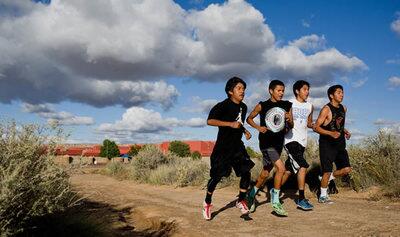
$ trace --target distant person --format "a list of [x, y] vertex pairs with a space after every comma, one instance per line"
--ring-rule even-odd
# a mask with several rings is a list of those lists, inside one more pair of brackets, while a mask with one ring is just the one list
[[240, 187], [238, 200], [236, 202], [236, 207], [239, 208], [242, 214], [247, 215], [249, 211], [246, 201], [246, 194], [250, 183], [251, 177], [250, 171], [254, 164], [247, 153], [244, 145], [241, 139], [244, 132], [247, 140], [251, 139], [251, 135], [243, 126], [247, 111], [247, 106], [242, 102], [245, 95], [246, 83], [241, 79], [237, 77], [233, 77], [228, 80], [225, 87], [225, 91], [228, 97], [225, 101], [220, 102], [213, 107], [210, 112], [207, 120], [207, 124], [213, 126], [218, 126], [218, 133], [216, 142], [210, 158], [211, 169], [210, 170], [210, 178], [207, 185], [207, 189], [202, 212], [205, 219], [210, 220], [211, 218], [212, 196], [217, 184], [221, 181], [222, 177], [228, 177], [233, 169], [238, 177], [240, 177]]
[[288, 157], [285, 163], [286, 171], [282, 179], [282, 185], [285, 183], [291, 174], [297, 174], [297, 178], [299, 197], [296, 201], [297, 207], [303, 210], [313, 210], [313, 205], [305, 197], [305, 182], [306, 172], [309, 165], [304, 156], [305, 148], [307, 145], [307, 128], [313, 128], [313, 124], [312, 120], [313, 116], [313, 107], [311, 103], [307, 101], [310, 87], [309, 83], [303, 80], [299, 80], [294, 83], [293, 87], [293, 91], [295, 98], [289, 101], [292, 103], [292, 112], [294, 127], [285, 134], [284, 145], [286, 151], [288, 155]]
[[[293, 123], [291, 113], [291, 102], [283, 100], [282, 99], [285, 89], [284, 83], [278, 80], [274, 80], [270, 82], [268, 90], [270, 97], [267, 101], [259, 102], [247, 118], [247, 123], [259, 131], [259, 147], [263, 157], [263, 168], [257, 180], [255, 185], [249, 192], [248, 197], [248, 201], [251, 211], [255, 211], [255, 196], [259, 189], [265, 182], [269, 174], [274, 166], [276, 170], [274, 180], [274, 188], [270, 190], [272, 207], [276, 214], [282, 216], [288, 216], [279, 199], [282, 178], [285, 172], [285, 166], [280, 157], [284, 143], [284, 135], [288, 128], [287, 126], [292, 127]], [[253, 119], [258, 115], [260, 116], [260, 125], [256, 124]], [[265, 122], [269, 120], [269, 124]]]
[[[345, 129], [345, 117], [347, 109], [341, 104], [343, 100], [344, 94], [343, 87], [340, 85], [335, 85], [330, 87], [329, 87], [327, 92], [330, 102], [323, 107], [319, 115], [315, 125], [315, 131], [320, 134], [319, 143], [320, 160], [322, 173], [320, 195], [318, 201], [320, 203], [331, 203], [327, 190], [329, 181], [335, 179], [333, 178], [344, 176], [350, 173], [352, 169], [350, 165], [349, 158], [346, 148], [346, 139], [350, 139], [351, 133]], [[333, 163], [336, 163], [336, 171], [333, 172]]]

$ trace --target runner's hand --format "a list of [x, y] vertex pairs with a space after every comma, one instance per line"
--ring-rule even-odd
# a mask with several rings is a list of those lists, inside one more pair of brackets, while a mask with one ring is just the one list
[[257, 129], [260, 133], [266, 133], [268, 131], [267, 127], [263, 126], [262, 126]]
[[246, 140], [248, 140], [252, 137], [251, 133], [247, 130], [246, 129], [245, 134]]
[[345, 137], [348, 141], [350, 139], [351, 135], [352, 134], [348, 131], [346, 130], [344, 131], [345, 135]]
[[236, 122], [232, 122], [230, 126], [230, 127], [235, 128], [239, 128], [243, 125], [239, 122], [235, 121]]
[[340, 132], [336, 131], [333, 131], [331, 134], [331, 136], [335, 139], [339, 138], [340, 136]]

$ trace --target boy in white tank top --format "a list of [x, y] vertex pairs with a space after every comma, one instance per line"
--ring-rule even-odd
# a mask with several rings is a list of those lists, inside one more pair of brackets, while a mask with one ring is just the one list
[[304, 157], [304, 153], [307, 142], [307, 129], [313, 127], [312, 118], [313, 108], [312, 104], [306, 101], [309, 94], [309, 83], [300, 79], [293, 84], [293, 91], [296, 98], [291, 100], [292, 104], [292, 110], [294, 126], [285, 134], [284, 147], [288, 155], [288, 158], [285, 163], [286, 171], [282, 179], [282, 186], [291, 174], [297, 174], [298, 187], [299, 191], [299, 198], [296, 202], [298, 208], [304, 210], [312, 210], [313, 206], [305, 197], [304, 193], [305, 187], [305, 178], [307, 169], [309, 165]]

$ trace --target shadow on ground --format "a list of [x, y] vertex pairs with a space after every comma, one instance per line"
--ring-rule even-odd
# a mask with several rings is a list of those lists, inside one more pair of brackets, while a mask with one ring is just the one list
[[79, 204], [63, 212], [57, 213], [35, 218], [31, 222], [27, 223], [28, 229], [16, 236], [38, 236], [42, 237], [53, 236], [61, 237], [68, 236], [94, 236], [98, 237], [109, 236], [123, 236], [156, 237], [164, 237], [171, 236], [177, 229], [177, 225], [174, 221], [170, 222], [162, 221], [152, 221], [151, 226], [148, 228], [140, 231], [135, 229], [134, 222], [132, 226], [132, 220], [127, 221], [132, 213], [132, 208], [128, 207], [127, 208], [119, 209], [107, 204], [85, 200]]

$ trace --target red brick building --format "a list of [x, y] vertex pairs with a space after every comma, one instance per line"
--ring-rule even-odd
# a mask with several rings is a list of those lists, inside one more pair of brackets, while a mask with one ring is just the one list
[[[61, 146], [56, 149], [56, 155], [80, 156], [91, 157], [97, 157], [100, 155], [100, 151], [101, 145], [64, 145], [66, 146]], [[190, 146], [190, 152], [198, 151], [204, 157], [210, 156], [215, 144], [215, 141], [182, 141]], [[120, 151], [120, 155], [126, 154], [129, 152], [131, 145], [119, 145], [118, 147]], [[164, 142], [160, 144], [156, 144], [163, 152], [167, 152], [169, 147], [170, 142]]]

